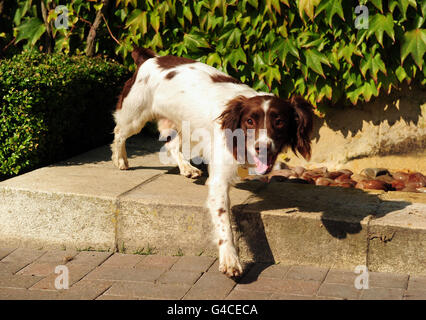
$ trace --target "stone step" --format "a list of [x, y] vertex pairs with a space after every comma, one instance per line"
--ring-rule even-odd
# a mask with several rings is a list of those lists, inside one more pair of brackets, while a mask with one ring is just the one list
[[[12, 246], [120, 251], [129, 253], [145, 251], [171, 255], [175, 254], [216, 256], [217, 252], [212, 240], [212, 227], [209, 214], [204, 205], [207, 195], [206, 176], [193, 180], [180, 176], [174, 165], [162, 165], [159, 160], [158, 151], [161, 145], [152, 139], [136, 137], [129, 140], [128, 147], [130, 170], [121, 171], [113, 167], [108, 146], [101, 147], [66, 161], [36, 170], [0, 183], [0, 247]], [[233, 214], [233, 227], [241, 259], [249, 261], [270, 262], [350, 269], [358, 265], [366, 265], [372, 271], [426, 274], [426, 195], [397, 192], [367, 191], [277, 182], [266, 184], [256, 181], [237, 183], [230, 193]]]

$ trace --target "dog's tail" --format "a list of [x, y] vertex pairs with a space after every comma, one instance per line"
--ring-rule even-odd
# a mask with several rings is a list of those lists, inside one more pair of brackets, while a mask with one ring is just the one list
[[131, 55], [135, 63], [138, 67], [142, 64], [147, 60], [158, 56], [155, 52], [150, 49], [146, 48], [141, 48], [137, 47], [132, 51]]

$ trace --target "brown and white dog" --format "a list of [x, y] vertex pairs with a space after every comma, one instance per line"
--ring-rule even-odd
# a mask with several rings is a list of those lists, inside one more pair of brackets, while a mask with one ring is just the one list
[[[191, 133], [201, 129], [214, 139], [206, 139], [202, 156], [209, 165], [208, 193], [207, 206], [211, 214], [216, 236], [215, 240], [219, 250], [219, 270], [231, 277], [242, 275], [242, 269], [234, 244], [230, 221], [229, 189], [236, 176], [238, 165], [250, 166], [259, 174], [266, 174], [271, 171], [277, 156], [283, 149], [290, 147], [294, 152], [298, 151], [305, 159], [310, 157], [310, 135], [312, 128], [312, 106], [301, 97], [294, 97], [288, 100], [282, 99], [268, 93], [258, 92], [248, 86], [210, 66], [190, 59], [172, 56], [159, 56], [149, 49], [136, 48], [131, 54], [138, 68], [132, 78], [127, 81], [119, 98], [114, 116], [116, 123], [114, 140], [111, 146], [113, 163], [120, 169], [128, 169], [128, 163], [125, 146], [126, 139], [140, 131], [147, 121], [157, 119], [161, 137], [168, 137], [165, 146], [178, 165], [182, 175], [192, 178], [200, 177], [201, 171], [190, 164], [189, 159], [184, 157], [180, 149], [183, 122]], [[242, 149], [233, 145], [234, 137], [238, 140], [241, 135], [245, 136]], [[177, 134], [171, 134], [174, 129]]]

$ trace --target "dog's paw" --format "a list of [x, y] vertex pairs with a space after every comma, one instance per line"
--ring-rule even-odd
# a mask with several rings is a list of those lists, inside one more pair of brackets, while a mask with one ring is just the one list
[[202, 175], [202, 171], [197, 168], [196, 168], [189, 164], [184, 164], [180, 169], [180, 174], [188, 178], [196, 179]]
[[226, 252], [220, 260], [219, 267], [219, 271], [223, 273], [227, 276], [231, 278], [236, 278], [241, 276], [243, 272], [243, 270], [238, 257], [235, 253], [230, 253], [226, 254]]
[[118, 163], [117, 167], [121, 170], [125, 170], [129, 169], [129, 167], [127, 159], [126, 159], [120, 158], [122, 159], [118, 159]]

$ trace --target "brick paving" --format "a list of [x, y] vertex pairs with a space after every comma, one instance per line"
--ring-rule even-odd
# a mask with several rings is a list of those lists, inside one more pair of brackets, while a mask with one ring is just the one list
[[[369, 272], [369, 289], [356, 290], [354, 282], [358, 274], [351, 271], [305, 266], [289, 266], [278, 264], [272, 265], [257, 263], [245, 264], [246, 274], [236, 282], [219, 273], [217, 259], [204, 256], [181, 256], [141, 255], [88, 251], [36, 250], [20, 248], [0, 248], [0, 299], [37, 299], [130, 300], [152, 299], [193, 300], [215, 299], [220, 300], [320, 300], [329, 299], [408, 300], [415, 299], [426, 300], [426, 276]], [[69, 273], [69, 289], [55, 289], [55, 281], [63, 274], [54, 272], [57, 265], [66, 265]]]

